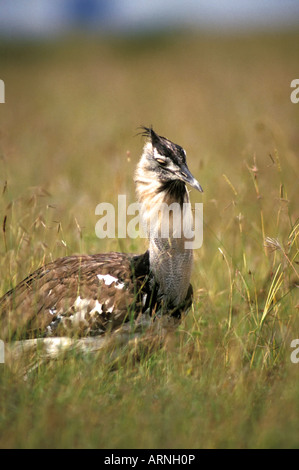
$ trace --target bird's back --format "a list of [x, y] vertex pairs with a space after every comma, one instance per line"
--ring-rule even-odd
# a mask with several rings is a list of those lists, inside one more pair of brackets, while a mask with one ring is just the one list
[[138, 315], [146, 304], [146, 300], [149, 289], [148, 283], [149, 275], [149, 259], [148, 252], [142, 255], [135, 255], [112, 252], [92, 255], [77, 255], [60, 258], [38, 269], [0, 299], [0, 316], [1, 338], [5, 339], [17, 337], [58, 336], [72, 333], [81, 336], [102, 334], [111, 331], [129, 319]]

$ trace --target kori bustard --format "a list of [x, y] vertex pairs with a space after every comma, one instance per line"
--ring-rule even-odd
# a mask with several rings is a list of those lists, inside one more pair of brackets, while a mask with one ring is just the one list
[[[180, 318], [182, 313], [190, 307], [192, 300], [192, 288], [190, 281], [192, 262], [192, 250], [184, 248], [184, 239], [180, 237], [176, 238], [171, 231], [167, 239], [162, 237], [159, 230], [148, 231], [149, 249], [144, 254], [138, 255], [113, 252], [91, 255], [79, 255], [60, 258], [38, 269], [0, 299], [0, 336], [2, 340], [11, 339], [66, 336], [65, 335], [89, 336], [102, 335], [120, 330], [125, 326], [143, 326], [161, 319], [176, 323]], [[181, 208], [189, 199], [186, 183], [197, 190], [202, 191], [201, 187], [187, 167], [185, 150], [164, 137], [160, 136], [151, 128], [144, 127], [142, 133], [146, 140], [141, 158], [136, 168], [135, 179], [137, 196], [142, 208], [142, 222], [146, 224], [152, 213], [164, 204], [178, 203]], [[160, 228], [161, 217], [156, 220]]]

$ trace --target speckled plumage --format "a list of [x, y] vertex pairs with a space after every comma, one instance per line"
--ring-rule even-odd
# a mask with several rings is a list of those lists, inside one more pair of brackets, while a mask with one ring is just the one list
[[[30, 338], [64, 336], [95, 336], [117, 331], [128, 325], [145, 328], [152, 324], [159, 318], [168, 319], [171, 325], [177, 324], [182, 312], [188, 309], [192, 301], [192, 288], [190, 284], [192, 261], [192, 251], [182, 249], [183, 240], [171, 238], [167, 240], [149, 237], [149, 251], [141, 255], [126, 254], [117, 252], [91, 255], [77, 255], [60, 258], [38, 269], [0, 299], [0, 315], [1, 339]], [[200, 190], [202, 190], [187, 168], [185, 151], [179, 146], [164, 138], [157, 135], [152, 129], [143, 128], [148, 139], [136, 171], [135, 178], [138, 199], [149, 212], [164, 201], [168, 204], [175, 200], [181, 204], [189, 200], [185, 181]], [[145, 220], [148, 214], [142, 213]]]

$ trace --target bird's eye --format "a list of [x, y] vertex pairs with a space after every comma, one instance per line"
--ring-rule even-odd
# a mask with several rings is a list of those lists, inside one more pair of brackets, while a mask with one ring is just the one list
[[164, 165], [164, 167], [167, 163], [164, 159], [158, 158], [156, 160], [160, 165]]

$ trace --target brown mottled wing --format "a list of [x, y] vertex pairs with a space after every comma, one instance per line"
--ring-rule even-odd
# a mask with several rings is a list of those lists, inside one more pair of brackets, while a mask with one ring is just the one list
[[33, 337], [41, 335], [63, 335], [67, 334], [88, 335], [101, 334], [114, 329], [132, 316], [137, 316], [142, 307], [143, 288], [146, 282], [148, 271], [148, 254], [137, 256], [113, 252], [104, 254], [72, 256], [61, 258], [42, 267], [29, 276], [15, 288], [5, 294], [0, 301], [0, 335], [1, 339], [20, 337]]

